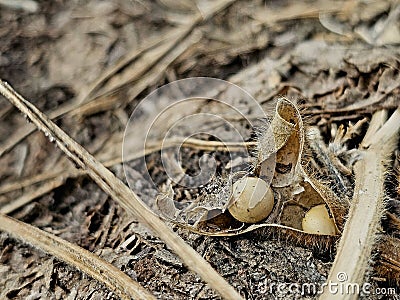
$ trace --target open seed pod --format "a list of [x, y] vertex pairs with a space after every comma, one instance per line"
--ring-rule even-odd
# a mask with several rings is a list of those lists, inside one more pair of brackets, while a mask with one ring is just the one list
[[[292, 185], [301, 171], [299, 169], [304, 140], [304, 126], [298, 110], [294, 104], [283, 98], [278, 101], [274, 117], [271, 124], [276, 151], [275, 158], [275, 166], [272, 184], [275, 187], [286, 187]], [[259, 162], [260, 166], [260, 177], [266, 176], [270, 172], [265, 173], [265, 170], [269, 170], [263, 165], [270, 165], [270, 163], [267, 159]], [[264, 149], [262, 143], [259, 146], [259, 152], [267, 152]], [[263, 139], [262, 135], [259, 139]]]
[[168, 220], [191, 231], [204, 235], [219, 236], [231, 236], [250, 233], [262, 236], [266, 234], [275, 233], [301, 243], [319, 248], [332, 245], [343, 229], [345, 216], [349, 206], [347, 201], [336, 196], [329, 186], [320, 182], [308, 174], [302, 167], [301, 160], [304, 142], [304, 126], [299, 112], [296, 106], [286, 98], [281, 98], [278, 102], [271, 124], [263, 133], [259, 134], [256, 159], [253, 172], [247, 173], [237, 173], [227, 180], [220, 180], [220, 193], [202, 195], [188, 207], [180, 211], [175, 211], [171, 191], [167, 194], [161, 195], [158, 200], [160, 210]]

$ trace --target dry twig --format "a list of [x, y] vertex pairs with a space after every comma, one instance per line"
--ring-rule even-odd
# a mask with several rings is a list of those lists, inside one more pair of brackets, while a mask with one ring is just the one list
[[77, 268], [95, 279], [105, 284], [110, 290], [114, 292], [123, 299], [154, 299], [156, 298], [152, 295], [137, 282], [111, 264], [102, 259], [96, 255], [80, 247], [54, 235], [39, 229], [35, 227], [0, 213], [0, 230], [7, 232], [15, 237], [36, 247]]
[[[55, 119], [67, 115], [71, 117], [78, 115], [82, 116], [106, 110], [113, 108], [117, 105], [123, 105], [132, 100], [147, 88], [159, 80], [170, 65], [175, 61], [190, 47], [198, 42], [202, 38], [202, 33], [196, 30], [199, 26], [210, 19], [218, 13], [233, 4], [236, 0], [220, 0], [207, 5], [200, 13], [194, 15], [191, 22], [170, 32], [164, 40], [151, 40], [144, 47], [129, 54], [120, 62], [106, 70], [99, 77], [87, 91], [82, 91], [74, 101], [56, 109], [48, 114], [51, 119]], [[28, 136], [34, 131], [34, 127], [28, 125], [20, 128], [0, 145], [0, 157], [9, 151], [22, 140]], [[125, 74], [126, 78], [120, 81], [117, 86], [104, 86], [109, 80], [124, 68], [126, 69], [129, 74]], [[129, 87], [129, 93], [122, 98], [126, 100], [121, 101], [121, 97], [115, 97], [121, 89]], [[125, 68], [131, 64], [135, 65], [131, 68]], [[99, 90], [103, 85], [103, 91]]]
[[179, 256], [189, 269], [195, 272], [224, 298], [229, 299], [241, 299], [241, 296], [212, 268], [208, 262], [191, 247], [146, 206], [140, 198], [128, 187], [90, 154], [80, 145], [70, 137], [33, 105], [12, 89], [10, 85], [0, 80], [0, 93], [23, 113], [29, 120], [53, 142], [75, 163], [78, 168], [85, 169], [90, 177], [114, 200], [120, 204], [126, 211], [136, 217], [141, 222], [150, 228], [157, 235]]
[[[21, 196], [11, 202], [0, 207], [0, 213], [8, 214], [29, 203], [35, 199], [63, 185], [68, 178], [76, 178], [87, 173], [85, 170], [78, 170], [70, 168], [66, 170], [56, 171], [52, 171], [40, 174], [36, 176], [25, 179], [0, 186], [0, 195], [15, 191], [36, 184], [41, 183], [42, 185], [32, 193], [28, 193]], [[134, 153], [124, 159], [128, 161], [159, 151], [175, 145], [196, 149], [210, 151], [226, 151], [230, 152], [239, 151], [255, 147], [256, 142], [234, 142], [230, 143], [217, 141], [208, 141], [192, 138], [188, 138], [186, 139], [177, 137], [151, 144], [146, 148], [145, 152]], [[118, 156], [101, 162], [107, 167], [113, 166], [122, 162], [122, 158], [119, 154]]]

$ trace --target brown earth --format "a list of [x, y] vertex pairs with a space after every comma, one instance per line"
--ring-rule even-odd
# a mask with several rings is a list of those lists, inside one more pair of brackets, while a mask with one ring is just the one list
[[[298, 102], [308, 126], [317, 126], [326, 145], [333, 140], [341, 124], [349, 128], [361, 120], [366, 119], [346, 146], [348, 151], [359, 146], [374, 112], [385, 108], [391, 115], [400, 103], [400, 7], [396, 1], [275, 1], [147, 1], [58, 0], [54, 1], [37, 1], [38, 6], [31, 11], [29, 6], [15, 7], [0, 0], [0, 78], [7, 81], [96, 157], [107, 165], [117, 177], [126, 180], [120, 160], [123, 134], [130, 115], [139, 101], [158, 87], [178, 79], [196, 76], [207, 76], [228, 80], [245, 89], [269, 112], [276, 96], [283, 95]], [[11, 104], [2, 98], [0, 104], [0, 211], [91, 251], [114, 265], [161, 299], [219, 299], [218, 294], [187, 268], [163, 242], [124, 210], [84, 174], [75, 172], [74, 165], [41, 133], [34, 130]], [[325, 251], [271, 235], [264, 238], [248, 235], [231, 238], [202, 236], [174, 226], [176, 231], [222, 275], [245, 299], [316, 298], [315, 292], [308, 295], [292, 294], [288, 291], [274, 295], [269, 293], [278, 283], [325, 283], [335, 256], [335, 248]], [[0, 232], [0, 299], [115, 299], [119, 298], [100, 283], [71, 266], [4, 232]], [[390, 168], [386, 179], [387, 211], [382, 223], [382, 234], [400, 239], [398, 221], [400, 217], [399, 157], [398, 149], [389, 160]], [[390, 270], [374, 268], [382, 250], [376, 246], [365, 281], [376, 287], [395, 287], [399, 294], [399, 262]], [[144, 175], [145, 167], [139, 159], [129, 161], [129, 173], [141, 192], [139, 196], [153, 209], [157, 192]], [[198, 160], [207, 151], [185, 147], [182, 151], [182, 164], [188, 173], [198, 173]], [[159, 185], [168, 180], [160, 164], [160, 151], [146, 156], [148, 172]], [[354, 174], [343, 174], [345, 191], [335, 191], [351, 198], [354, 186]], [[176, 189], [178, 200], [193, 200], [201, 189]], [[221, 173], [229, 160], [223, 151], [211, 151]], [[253, 132], [243, 125], [243, 136], [250, 140]], [[318, 170], [328, 180], [335, 180], [327, 170]], [[206, 113], [213, 106], [204, 106]], [[373, 295], [377, 299], [385, 299], [380, 295]]]

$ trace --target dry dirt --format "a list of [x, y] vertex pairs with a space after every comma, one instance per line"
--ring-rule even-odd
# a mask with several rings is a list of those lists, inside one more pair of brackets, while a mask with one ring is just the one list
[[[282, 95], [298, 102], [308, 126], [317, 126], [326, 144], [333, 140], [339, 126], [353, 124], [365, 118], [366, 122], [346, 147], [356, 149], [367, 129], [367, 124], [374, 112], [386, 108], [390, 115], [400, 103], [400, 5], [395, 1], [250, 1], [174, 1], [170, 0], [142, 1], [57, 0], [53, 1], [37, 1], [37, 9], [29, 12], [29, 6], [14, 8], [6, 1], [0, 1], [0, 78], [7, 81], [40, 109], [53, 117], [58, 125], [111, 169], [114, 174], [125, 181], [125, 175], [120, 159], [124, 129], [131, 113], [139, 101], [158, 87], [175, 80], [195, 76], [210, 76], [234, 82], [247, 91], [268, 111], [277, 96]], [[162, 241], [126, 212], [85, 175], [76, 173], [70, 161], [39, 132], [28, 133], [34, 129], [3, 97], [0, 102], [0, 211], [63, 238], [95, 253], [135, 279], [159, 299], [219, 299], [218, 294], [184, 266]], [[315, 283], [321, 286], [326, 280], [335, 255], [335, 249], [323, 250], [272, 235], [265, 238], [250, 234], [233, 238], [202, 236], [174, 226], [176, 231], [220, 273], [245, 299], [309, 299], [318, 297], [314, 292], [303, 296], [285, 289], [280, 294], [275, 286], [280, 283]], [[101, 284], [73, 267], [4, 232], [0, 232], [0, 299], [115, 299], [119, 298]], [[382, 232], [400, 239], [400, 228], [396, 223], [400, 215], [400, 188], [398, 179], [399, 151], [390, 159], [391, 171], [386, 179], [388, 216], [384, 219]], [[129, 176], [135, 180], [140, 197], [153, 209], [157, 192], [144, 175], [145, 167], [140, 159], [129, 161]], [[372, 263], [365, 280], [375, 287], [394, 287], [400, 294], [399, 275], [384, 275], [375, 272]], [[168, 180], [160, 164], [161, 154], [156, 152], [145, 157], [152, 179], [160, 185]], [[183, 148], [182, 163], [189, 173], [196, 174], [203, 150]], [[344, 174], [345, 190], [335, 190], [344, 197], [352, 195], [354, 176]], [[229, 161], [224, 152], [212, 151], [221, 173]], [[200, 189], [178, 190], [178, 199], [194, 198]], [[319, 173], [336, 186], [335, 176], [322, 168]], [[251, 128], [243, 127], [243, 134], [249, 141], [252, 137]], [[371, 261], [378, 261], [380, 251], [375, 251]], [[380, 295], [372, 295], [377, 299], [387, 299]], [[222, 4], [220, 9], [214, 8], [215, 3]]]

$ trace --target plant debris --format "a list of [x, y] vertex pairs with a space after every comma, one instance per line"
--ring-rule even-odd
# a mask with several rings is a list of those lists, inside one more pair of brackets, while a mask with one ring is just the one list
[[[211, 184], [214, 192], [207, 194], [210, 189], [205, 188], [198, 198], [188, 203], [184, 209], [178, 210], [174, 203], [174, 193], [171, 185], [165, 187], [167, 193], [161, 194], [157, 200], [158, 207], [167, 220], [197, 233], [215, 236], [232, 236], [250, 232], [254, 230], [261, 230], [266, 231], [267, 227], [272, 227], [282, 233], [305, 241], [314, 240], [310, 245], [319, 248], [330, 245], [336, 240], [330, 236], [335, 236], [343, 230], [345, 216], [349, 206], [348, 199], [341, 199], [325, 185], [308, 175], [302, 165], [302, 152], [304, 141], [304, 126], [299, 112], [295, 105], [286, 99], [281, 97], [278, 102], [270, 127], [266, 125], [258, 130], [257, 147], [253, 168], [247, 172], [243, 171], [236, 172], [226, 179], [215, 178]], [[265, 194], [270, 185], [274, 199], [274, 204], [268, 214], [260, 220], [240, 222], [230, 208], [239, 200], [235, 195], [235, 185], [241, 181], [252, 178], [251, 176], [256, 176], [265, 183]], [[325, 237], [323, 234], [310, 234], [302, 229], [302, 220], [306, 215], [307, 211], [321, 204], [325, 205], [336, 229]], [[243, 220], [252, 220], [252, 216], [246, 217], [251, 208], [250, 203], [246, 202], [249, 207], [243, 210]], [[250, 200], [256, 192], [250, 191]], [[252, 226], [248, 223], [257, 223]]]
[[[316, 298], [316, 292], [303, 295], [284, 290], [281, 294], [276, 287], [279, 283], [298, 284], [314, 282], [319, 288], [327, 280], [336, 255], [337, 240], [345, 236], [346, 214], [363, 173], [360, 169], [366, 149], [377, 139], [376, 133], [394, 114], [400, 102], [399, 4], [395, 1], [338, 1], [320, 0], [309, 3], [267, 1], [194, 1], [182, 0], [132, 1], [120, 0], [109, 2], [94, 0], [66, 1], [0, 1], [0, 76], [20, 92], [121, 180], [125, 178], [121, 153], [125, 127], [131, 113], [141, 99], [160, 86], [178, 79], [201, 76], [225, 79], [241, 87], [254, 97], [266, 112], [273, 112], [270, 119], [251, 128], [239, 115], [229, 115], [227, 109], [207, 100], [190, 110], [196, 113], [215, 112], [239, 128], [241, 139], [218, 123], [204, 124], [202, 128], [229, 137], [226, 145], [207, 136], [188, 137], [188, 131], [176, 132], [165, 141], [167, 157], [179, 144], [182, 167], [188, 174], [198, 174], [200, 158], [206, 153], [213, 157], [217, 171], [215, 180], [201, 188], [184, 189], [175, 184], [169, 185], [162, 162], [160, 138], [152, 140], [145, 152], [133, 152], [127, 160], [128, 174], [140, 190], [140, 198], [156, 212], [155, 201], [158, 192], [144, 175], [147, 170], [154, 183], [166, 184], [168, 201], [164, 209], [168, 218], [186, 226], [172, 225], [173, 229], [246, 299]], [[0, 211], [87, 250], [115, 266], [160, 299], [219, 299], [219, 295], [186, 267], [165, 243], [113, 201], [94, 183], [89, 180], [87, 169], [75, 169], [64, 154], [49, 143], [49, 138], [38, 132], [9, 102], [0, 99]], [[2, 231], [0, 235], [0, 296], [15, 299], [35, 298], [118, 299], [118, 295], [104, 285], [51, 255], [42, 252]], [[399, 288], [400, 260], [397, 253], [400, 243], [400, 200], [399, 145], [394, 142], [394, 151], [385, 156], [376, 184], [385, 197], [380, 197], [373, 232], [368, 236], [373, 245], [356, 277], [371, 284], [371, 288]], [[247, 175], [260, 177], [260, 172], [268, 184], [284, 185], [289, 183], [295, 193], [314, 193], [313, 202], [325, 205], [337, 225], [336, 235], [312, 235], [301, 232], [303, 217], [313, 203], [284, 202], [293, 197], [277, 196], [269, 219], [256, 224], [243, 224], [222, 211], [229, 200], [232, 183]], [[275, 147], [283, 150], [286, 144], [295, 145], [296, 155], [277, 157], [277, 148], [266, 149], [259, 134], [263, 124], [271, 125], [278, 99], [283, 97], [296, 104], [302, 118], [304, 134], [302, 143], [287, 143], [296, 122], [280, 123], [280, 132], [286, 132], [280, 146], [276, 137]], [[261, 118], [252, 106], [224, 90], [210, 88], [210, 94], [232, 99], [241, 104], [250, 120]], [[179, 218], [181, 211], [197, 200], [205, 205], [189, 223]], [[218, 233], [228, 221], [234, 229], [234, 236], [208, 236]], [[192, 233], [193, 225], [207, 212], [201, 228], [203, 235]], [[384, 299], [391, 295], [360, 295], [360, 299]], [[268, 159], [272, 152], [280, 162], [271, 169]], [[326, 192], [342, 203], [336, 208], [329, 202]], [[177, 111], [175, 116], [178, 120], [185, 113]], [[275, 186], [277, 192], [290, 188]], [[239, 176], [229, 177], [231, 170]], [[291, 183], [299, 179], [297, 188]], [[283, 206], [287, 213], [282, 217]]]

